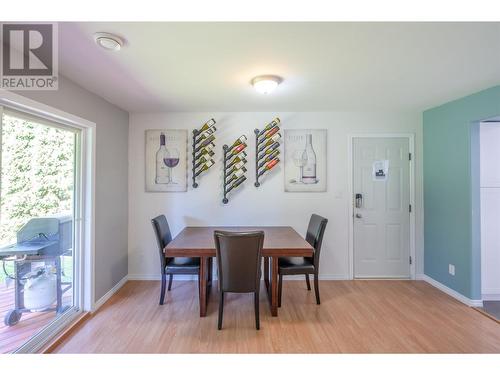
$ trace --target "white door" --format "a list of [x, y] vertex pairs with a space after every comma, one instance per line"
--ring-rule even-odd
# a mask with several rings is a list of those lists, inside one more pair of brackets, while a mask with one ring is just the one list
[[408, 138], [360, 138], [353, 139], [353, 159], [354, 227], [354, 278], [410, 278], [410, 159]]

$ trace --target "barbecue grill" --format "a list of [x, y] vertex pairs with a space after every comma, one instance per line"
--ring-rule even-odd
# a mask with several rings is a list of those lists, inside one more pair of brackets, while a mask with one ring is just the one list
[[[14, 262], [14, 272], [12, 276], [5, 272], [7, 276], [14, 280], [15, 290], [15, 307], [4, 316], [4, 324], [11, 327], [19, 322], [23, 313], [38, 311], [55, 311], [62, 314], [69, 306], [62, 306], [62, 294], [73, 286], [71, 282], [62, 282], [61, 256], [70, 256], [72, 252], [72, 217], [57, 217], [35, 218], [30, 220], [18, 231], [16, 244], [0, 248], [0, 259], [5, 270], [5, 262]], [[25, 305], [26, 284], [47, 273], [48, 267], [39, 267], [33, 270], [32, 266], [36, 263], [53, 264], [55, 269], [54, 273], [56, 280], [55, 284], [56, 306], [53, 299], [49, 301], [43, 306], [39, 306], [35, 309]]]

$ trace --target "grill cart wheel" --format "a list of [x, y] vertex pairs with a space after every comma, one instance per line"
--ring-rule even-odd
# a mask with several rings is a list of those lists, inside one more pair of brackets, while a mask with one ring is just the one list
[[4, 318], [4, 324], [7, 326], [13, 326], [17, 324], [20, 321], [22, 313], [17, 310], [12, 310], [8, 311]]

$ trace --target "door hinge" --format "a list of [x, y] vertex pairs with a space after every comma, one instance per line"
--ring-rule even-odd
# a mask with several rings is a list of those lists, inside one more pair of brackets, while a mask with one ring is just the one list
[[410, 203], [409, 207], [409, 211], [411, 214], [412, 210], [412, 206]]
[[412, 155], [413, 154], [409, 153], [409, 161], [413, 160], [412, 159]]
[[409, 260], [409, 264], [412, 265], [412, 258], [410, 255]]

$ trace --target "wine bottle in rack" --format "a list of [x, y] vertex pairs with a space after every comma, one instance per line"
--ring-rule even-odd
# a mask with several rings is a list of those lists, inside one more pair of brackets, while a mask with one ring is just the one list
[[212, 152], [212, 147], [208, 147], [211, 145], [208, 146], [201, 150], [199, 154], [193, 159], [196, 161], [197, 161], [202, 157], [206, 155], [210, 156], [208, 157], [213, 157], [215, 154], [213, 150]]
[[217, 130], [216, 129], [214, 125], [215, 125], [216, 122], [213, 118], [208, 121], [198, 130], [198, 134], [200, 134], [213, 128], [213, 131]]
[[246, 156], [246, 154], [243, 150], [243, 152], [238, 155], [239, 156], [234, 157], [231, 161], [227, 166], [226, 168], [228, 169], [232, 167], [235, 164], [240, 162], [247, 163]]
[[192, 156], [192, 172], [193, 188], [197, 188], [198, 186], [196, 179], [200, 174], [209, 170], [216, 162], [211, 158], [216, 155], [213, 150], [215, 146], [215, 133], [217, 129], [215, 126], [216, 122], [213, 118], [208, 121], [199, 129], [193, 130], [193, 141], [192, 145], [193, 149]]
[[268, 162], [272, 160], [277, 157], [280, 153], [281, 152], [277, 149], [275, 149], [272, 153], [268, 155], [258, 164], [258, 168], [260, 169], [263, 166]]
[[196, 177], [202, 173], [202, 172], [207, 171], [210, 167], [214, 165], [215, 163], [213, 159], [211, 159], [201, 166], [201, 167], [195, 174]]
[[229, 152], [226, 158], [226, 160], [228, 160], [232, 158], [233, 156], [237, 155], [244, 150], [247, 146], [247, 144], [246, 143], [242, 143], [238, 145]]
[[254, 131], [256, 139], [255, 148], [256, 149], [255, 162], [256, 173], [255, 187], [259, 187], [260, 185], [259, 179], [267, 172], [274, 168], [278, 164], [280, 160], [278, 157], [280, 153], [279, 149], [280, 145], [280, 141], [282, 136], [280, 132], [280, 119], [277, 117], [265, 126], [263, 130], [255, 129]]
[[276, 133], [271, 137], [267, 139], [267, 142], [264, 138], [265, 143], [259, 147], [258, 151], [259, 153], [269, 146], [278, 141], [281, 137], [281, 133]]
[[203, 133], [201, 136], [197, 138], [196, 143], [197, 144], [211, 137], [215, 131], [214, 128], [212, 128]]
[[259, 131], [258, 136], [260, 136], [267, 132], [267, 131], [280, 124], [280, 119], [277, 117], [267, 125], [265, 126], [263, 130]]
[[258, 175], [259, 177], [263, 175], [265, 173], [273, 168], [279, 162], [279, 158], [276, 158], [266, 163], [261, 171], [259, 171]]
[[[245, 162], [241, 161], [237, 163], [233, 165], [233, 166], [229, 172], [227, 172], [227, 176], [228, 176], [235, 172], [244, 167], [244, 163]], [[246, 172], [246, 169], [245, 170]]]
[[208, 138], [204, 140], [196, 147], [194, 152], [196, 153], [203, 149], [205, 147], [210, 144], [215, 140], [215, 136], [213, 135], [212, 135]]
[[243, 144], [245, 144], [247, 137], [244, 135], [243, 135], [237, 139], [229, 148], [230, 151], [234, 149], [234, 148]]
[[242, 175], [244, 176], [241, 176], [235, 181], [231, 184], [227, 190], [227, 193], [229, 193], [229, 192], [237, 187], [246, 180], [246, 176]]
[[279, 142], [276, 142], [269, 147], [262, 153], [258, 156], [258, 160], [259, 160], [266, 156], [270, 154], [275, 150], [278, 148], [279, 148], [280, 144]]
[[245, 167], [241, 167], [243, 168], [237, 170], [232, 174], [229, 177], [226, 182], [226, 184], [228, 184], [237, 179], [246, 173], [247, 171]]
[[195, 169], [199, 168], [202, 165], [206, 163], [210, 160], [211, 160], [210, 157], [201, 156], [198, 160], [196, 164], [195, 165]]
[[264, 134], [260, 137], [259, 138], [259, 143], [257, 144], [261, 144], [261, 143], [266, 141], [275, 135], [280, 129], [280, 128], [276, 126]]

